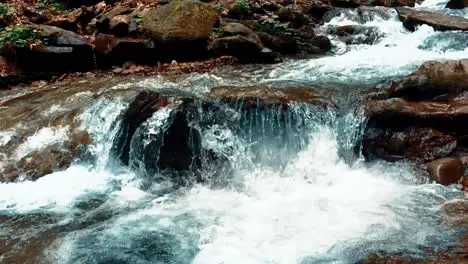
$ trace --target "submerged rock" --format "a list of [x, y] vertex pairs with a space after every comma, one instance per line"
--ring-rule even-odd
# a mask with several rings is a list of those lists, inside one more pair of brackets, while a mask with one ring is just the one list
[[353, 25], [349, 25], [345, 26], [335, 27], [329, 29], [328, 32], [337, 36], [339, 40], [349, 45], [362, 44], [366, 44], [370, 45], [374, 44], [380, 40], [383, 36], [378, 27], [369, 26]]
[[442, 13], [425, 11], [421, 11], [403, 7], [396, 8], [400, 19], [408, 29], [414, 31], [414, 27], [418, 25], [425, 24], [433, 27], [434, 29], [442, 31], [449, 30], [457, 30], [468, 31], [468, 19], [462, 17], [456, 16], [446, 15]]
[[454, 184], [459, 182], [464, 173], [464, 168], [462, 163], [460, 159], [456, 158], [442, 158], [444, 159], [439, 159], [431, 162], [427, 164], [427, 170], [431, 179], [432, 180], [444, 185]]
[[247, 103], [251, 102], [256, 104], [259, 103], [264, 106], [273, 105], [282, 105], [292, 103], [304, 103], [317, 106], [330, 107], [335, 108], [333, 93], [324, 89], [306, 88], [297, 88], [293, 87], [283, 88], [273, 88], [266, 86], [260, 86], [246, 87], [242, 88], [225, 86], [227, 87], [220, 87], [212, 88], [210, 92], [211, 97], [224, 101], [231, 102], [241, 100]]
[[7, 165], [0, 173], [0, 181], [14, 181], [21, 177], [29, 178], [34, 180], [57, 171], [68, 168], [72, 163], [78, 160], [82, 161], [87, 159], [89, 155], [88, 151], [88, 147], [92, 142], [89, 134], [85, 131], [81, 131], [69, 136], [71, 137], [62, 144], [56, 144], [46, 147], [43, 149], [34, 151], [23, 157], [18, 162], [12, 161], [13, 164]]

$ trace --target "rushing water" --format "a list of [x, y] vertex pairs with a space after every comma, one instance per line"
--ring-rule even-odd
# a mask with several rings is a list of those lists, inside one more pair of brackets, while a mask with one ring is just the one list
[[[128, 97], [101, 98], [77, 116], [95, 142], [88, 150], [94, 159], [32, 181], [0, 184], [0, 213], [5, 219], [0, 225], [0, 232], [9, 250], [0, 259], [14, 259], [15, 254], [32, 258], [34, 263], [275, 263], [356, 263], [377, 252], [425, 258], [428, 247], [438, 252], [447, 250], [456, 245], [456, 236], [441, 225], [440, 206], [446, 201], [462, 194], [457, 186], [444, 187], [417, 179], [410, 164], [380, 162], [369, 164], [363, 161], [356, 150], [365, 120], [355, 90], [370, 87], [377, 82], [408, 74], [424, 61], [467, 58], [466, 32], [436, 32], [430, 27], [422, 26], [412, 33], [405, 30], [392, 9], [373, 11], [345, 10], [328, 14], [328, 22], [318, 30], [325, 33], [332, 27], [343, 25], [356, 25], [375, 27], [379, 38], [370, 44], [346, 45], [333, 37], [334, 54], [323, 58], [288, 61], [271, 67], [249, 69], [249, 75], [238, 71], [199, 75], [171, 81], [158, 76], [138, 83], [121, 84], [111, 89], [137, 86], [149, 89], [174, 88], [190, 91], [202, 96], [212, 87], [225, 84], [238, 85], [268, 83], [278, 86], [312, 84], [336, 89], [339, 109], [326, 109], [303, 105], [292, 105], [287, 109], [247, 110], [240, 105], [219, 104], [213, 110], [198, 106], [198, 115], [188, 120], [191, 131], [197, 131], [202, 148], [200, 170], [181, 175], [188, 181], [180, 183], [175, 176], [147, 166], [157, 164], [158, 154], [164, 146], [158, 140], [174, 121], [180, 102], [174, 102], [158, 110], [139, 127], [131, 143], [128, 167], [116, 161], [112, 150], [121, 125], [121, 114], [128, 106]], [[13, 158], [19, 159], [34, 150], [65, 141], [70, 127], [41, 127], [15, 150]], [[5, 146], [14, 139], [15, 131], [0, 131], [0, 146]], [[440, 10], [446, 3], [429, 0], [417, 8]], [[466, 9], [452, 14], [467, 16]], [[49, 111], [58, 111], [55, 105]]]

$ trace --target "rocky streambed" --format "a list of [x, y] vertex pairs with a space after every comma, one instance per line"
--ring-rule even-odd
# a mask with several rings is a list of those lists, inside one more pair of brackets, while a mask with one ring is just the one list
[[[26, 46], [3, 42], [3, 87], [11, 87], [0, 92], [0, 259], [5, 263], [465, 263], [467, 256], [467, 128], [468, 49], [463, 25], [468, 17], [463, 1], [387, 2], [332, 1], [204, 2], [197, 1], [80, 3], [87, 5], [65, 13], [49, 3], [31, 5], [9, 1], [17, 15], [14, 19], [3, 16], [6, 32], [34, 29]], [[80, 7], [69, 0], [64, 8]], [[29, 85], [15, 85], [35, 81]]]

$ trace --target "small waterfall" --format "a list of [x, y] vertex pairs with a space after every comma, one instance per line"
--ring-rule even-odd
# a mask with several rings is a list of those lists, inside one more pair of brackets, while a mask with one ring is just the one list
[[[313, 59], [291, 60], [271, 66], [235, 67], [209, 74], [192, 74], [168, 78], [161, 76], [132, 80], [126, 79], [117, 85], [89, 88], [90, 82], [57, 93], [67, 96], [51, 96], [39, 102], [47, 106], [38, 114], [48, 117], [55, 108], [65, 112], [72, 101], [75, 121], [57, 131], [48, 122], [19, 141], [20, 126], [0, 132], [0, 148], [6, 146], [21, 154], [53, 144], [62, 144], [73, 131], [86, 130], [94, 142], [85, 148], [90, 158], [75, 161], [67, 169], [56, 171], [38, 179], [0, 184], [0, 232], [9, 252], [0, 256], [0, 261], [12, 263], [34, 251], [43, 263], [169, 263], [179, 264], [232, 263], [302, 263], [361, 263], [369, 254], [378, 253], [421, 259], [434, 256], [427, 249], [433, 249], [435, 255], [452, 250], [458, 246], [454, 232], [443, 225], [442, 204], [463, 194], [458, 186], [443, 186], [415, 180], [419, 175], [410, 163], [365, 162], [361, 156], [361, 141], [366, 122], [362, 92], [377, 83], [408, 74], [424, 61], [455, 59], [468, 56], [465, 32], [438, 32], [423, 24], [414, 33], [405, 30], [393, 9], [363, 7], [355, 9], [336, 9], [325, 14], [326, 21], [315, 33], [329, 36], [334, 46], [332, 55]], [[333, 107], [294, 102], [265, 103], [260, 96], [257, 100], [216, 100], [208, 95], [211, 87], [265, 85], [286, 89], [291, 86], [328, 91], [334, 94]], [[442, 0], [426, 0], [415, 8], [435, 10], [466, 16], [466, 10], [445, 10]], [[48, 104], [56, 97], [61, 99], [53, 110]], [[0, 158], [7, 156], [2, 148]]]

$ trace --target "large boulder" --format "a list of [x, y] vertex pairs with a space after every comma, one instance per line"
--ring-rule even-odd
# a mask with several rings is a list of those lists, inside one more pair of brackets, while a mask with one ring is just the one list
[[445, 7], [445, 8], [456, 9], [462, 9], [468, 7], [468, 0], [450, 0]]
[[154, 40], [161, 55], [163, 61], [170, 61], [174, 60], [181, 61], [200, 60], [208, 57], [208, 42], [214, 28], [219, 19], [220, 13], [213, 5], [201, 2], [197, 0], [177, 0], [148, 11], [143, 17], [141, 28], [146, 35]]
[[[367, 114], [369, 118], [367, 123], [364, 142], [364, 152], [369, 157], [382, 157], [386, 159], [409, 159], [427, 162], [439, 158], [443, 158], [452, 153], [465, 153], [468, 146], [466, 138], [468, 127], [464, 124], [468, 123], [468, 61], [464, 59], [457, 61], [437, 62], [431, 61], [424, 63], [416, 72], [392, 82], [378, 85], [373, 90], [365, 101]], [[418, 142], [424, 144], [422, 148]]]
[[468, 90], [468, 59], [464, 59], [460, 60], [452, 60], [444, 62], [429, 61], [420, 66], [416, 72], [392, 82], [389, 86], [385, 88], [389, 93], [389, 97], [401, 97], [418, 100], [436, 97], [437, 96], [447, 94], [457, 94], [465, 90]]
[[155, 40], [163, 41], [168, 40], [200, 40], [198, 39], [208, 40], [212, 32], [215, 25], [219, 21], [220, 14], [216, 7], [210, 4], [203, 3], [197, 0], [175, 0], [166, 5], [160, 6], [147, 12], [144, 16], [142, 26], [143, 31]]
[[396, 8], [400, 19], [408, 29], [414, 31], [415, 27], [416, 26], [424, 24], [431, 26], [435, 29], [440, 31], [453, 30], [457, 30], [468, 31], [468, 19], [462, 17], [456, 16], [447, 15], [442, 13], [437, 12], [421, 11], [409, 8], [403, 7]]
[[458, 183], [461, 178], [464, 174], [464, 168], [462, 163], [460, 159], [456, 158], [442, 158], [444, 159], [439, 159], [431, 162], [427, 164], [427, 170], [431, 179], [432, 180], [444, 185], [455, 184], [453, 183]]

